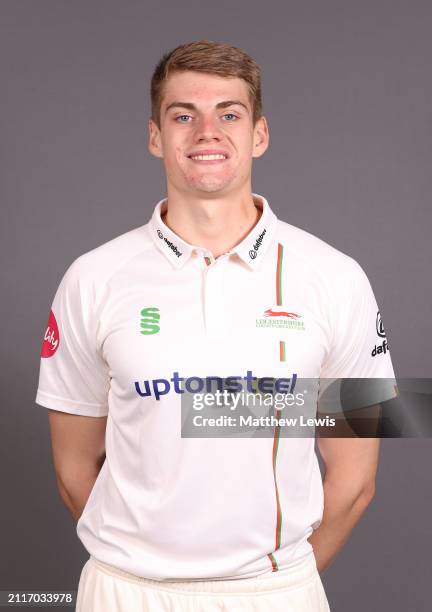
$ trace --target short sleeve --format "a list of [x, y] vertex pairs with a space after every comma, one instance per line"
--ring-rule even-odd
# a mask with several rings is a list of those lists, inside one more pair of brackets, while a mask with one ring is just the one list
[[[337, 389], [358, 388], [358, 383], [350, 382], [346, 379], [380, 379], [361, 383], [362, 393], [356, 396], [365, 402], [365, 389], [369, 405], [382, 402], [397, 396], [397, 391], [394, 371], [390, 354], [389, 344], [385, 331], [380, 311], [371, 285], [364, 271], [355, 260], [349, 258], [344, 278], [338, 283], [333, 295], [332, 318], [332, 343], [321, 369], [322, 390], [331, 384], [333, 390], [329, 397], [336, 393]], [[348, 409], [357, 407], [354, 402]]]
[[38, 388], [35, 403], [48, 408], [79, 415], [100, 417], [108, 414], [108, 395], [110, 384], [109, 369], [101, 354], [97, 341], [97, 315], [95, 303], [95, 292], [92, 284], [85, 276], [85, 262], [80, 257], [72, 263], [65, 273], [55, 294], [42, 342]]

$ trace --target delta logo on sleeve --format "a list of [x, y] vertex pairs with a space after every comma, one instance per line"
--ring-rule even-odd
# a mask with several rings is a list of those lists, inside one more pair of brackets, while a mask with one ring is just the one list
[[42, 345], [41, 353], [41, 357], [45, 358], [52, 357], [55, 353], [60, 343], [60, 339], [58, 327], [56, 319], [52, 310], [51, 309], [49, 316], [45, 333]]
[[381, 344], [375, 344], [375, 347], [372, 349], [371, 356], [374, 357], [377, 355], [384, 354], [390, 350], [388, 344], [380, 312], [378, 310], [376, 318], [376, 333], [379, 338], [384, 338]]

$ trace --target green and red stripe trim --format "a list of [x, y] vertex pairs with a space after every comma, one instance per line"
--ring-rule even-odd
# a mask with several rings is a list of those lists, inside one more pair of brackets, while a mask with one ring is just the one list
[[278, 242], [277, 260], [276, 271], [276, 303], [278, 306], [282, 305], [282, 275], [283, 253], [283, 245]]
[[[273, 553], [280, 548], [281, 542], [282, 512], [280, 503], [277, 479], [276, 471], [277, 465], [277, 456], [280, 437], [280, 425], [276, 425], [274, 433], [272, 460], [273, 473], [276, 498], [276, 518], [275, 541], [275, 548], [273, 552], [268, 554], [272, 567], [273, 572], [278, 571], [278, 565]], [[283, 253], [283, 245], [278, 242], [276, 269], [276, 302], [278, 306], [282, 306], [282, 275]], [[279, 359], [282, 363], [286, 361], [286, 350], [285, 341], [280, 340], [279, 343]]]
[[279, 341], [279, 351], [280, 361], [285, 361], [286, 359], [286, 354], [285, 341]]

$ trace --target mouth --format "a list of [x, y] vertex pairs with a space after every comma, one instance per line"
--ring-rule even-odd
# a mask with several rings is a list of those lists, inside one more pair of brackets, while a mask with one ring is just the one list
[[207, 152], [209, 153], [193, 153], [187, 156], [192, 162], [200, 164], [219, 164], [224, 162], [228, 160], [228, 155], [224, 153], [213, 153]]

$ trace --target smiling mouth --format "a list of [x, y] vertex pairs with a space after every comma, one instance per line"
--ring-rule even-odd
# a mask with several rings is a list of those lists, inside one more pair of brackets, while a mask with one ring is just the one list
[[194, 162], [209, 164], [220, 163], [225, 161], [229, 158], [223, 154], [204, 154], [200, 155], [196, 155], [188, 156], [189, 159]]

